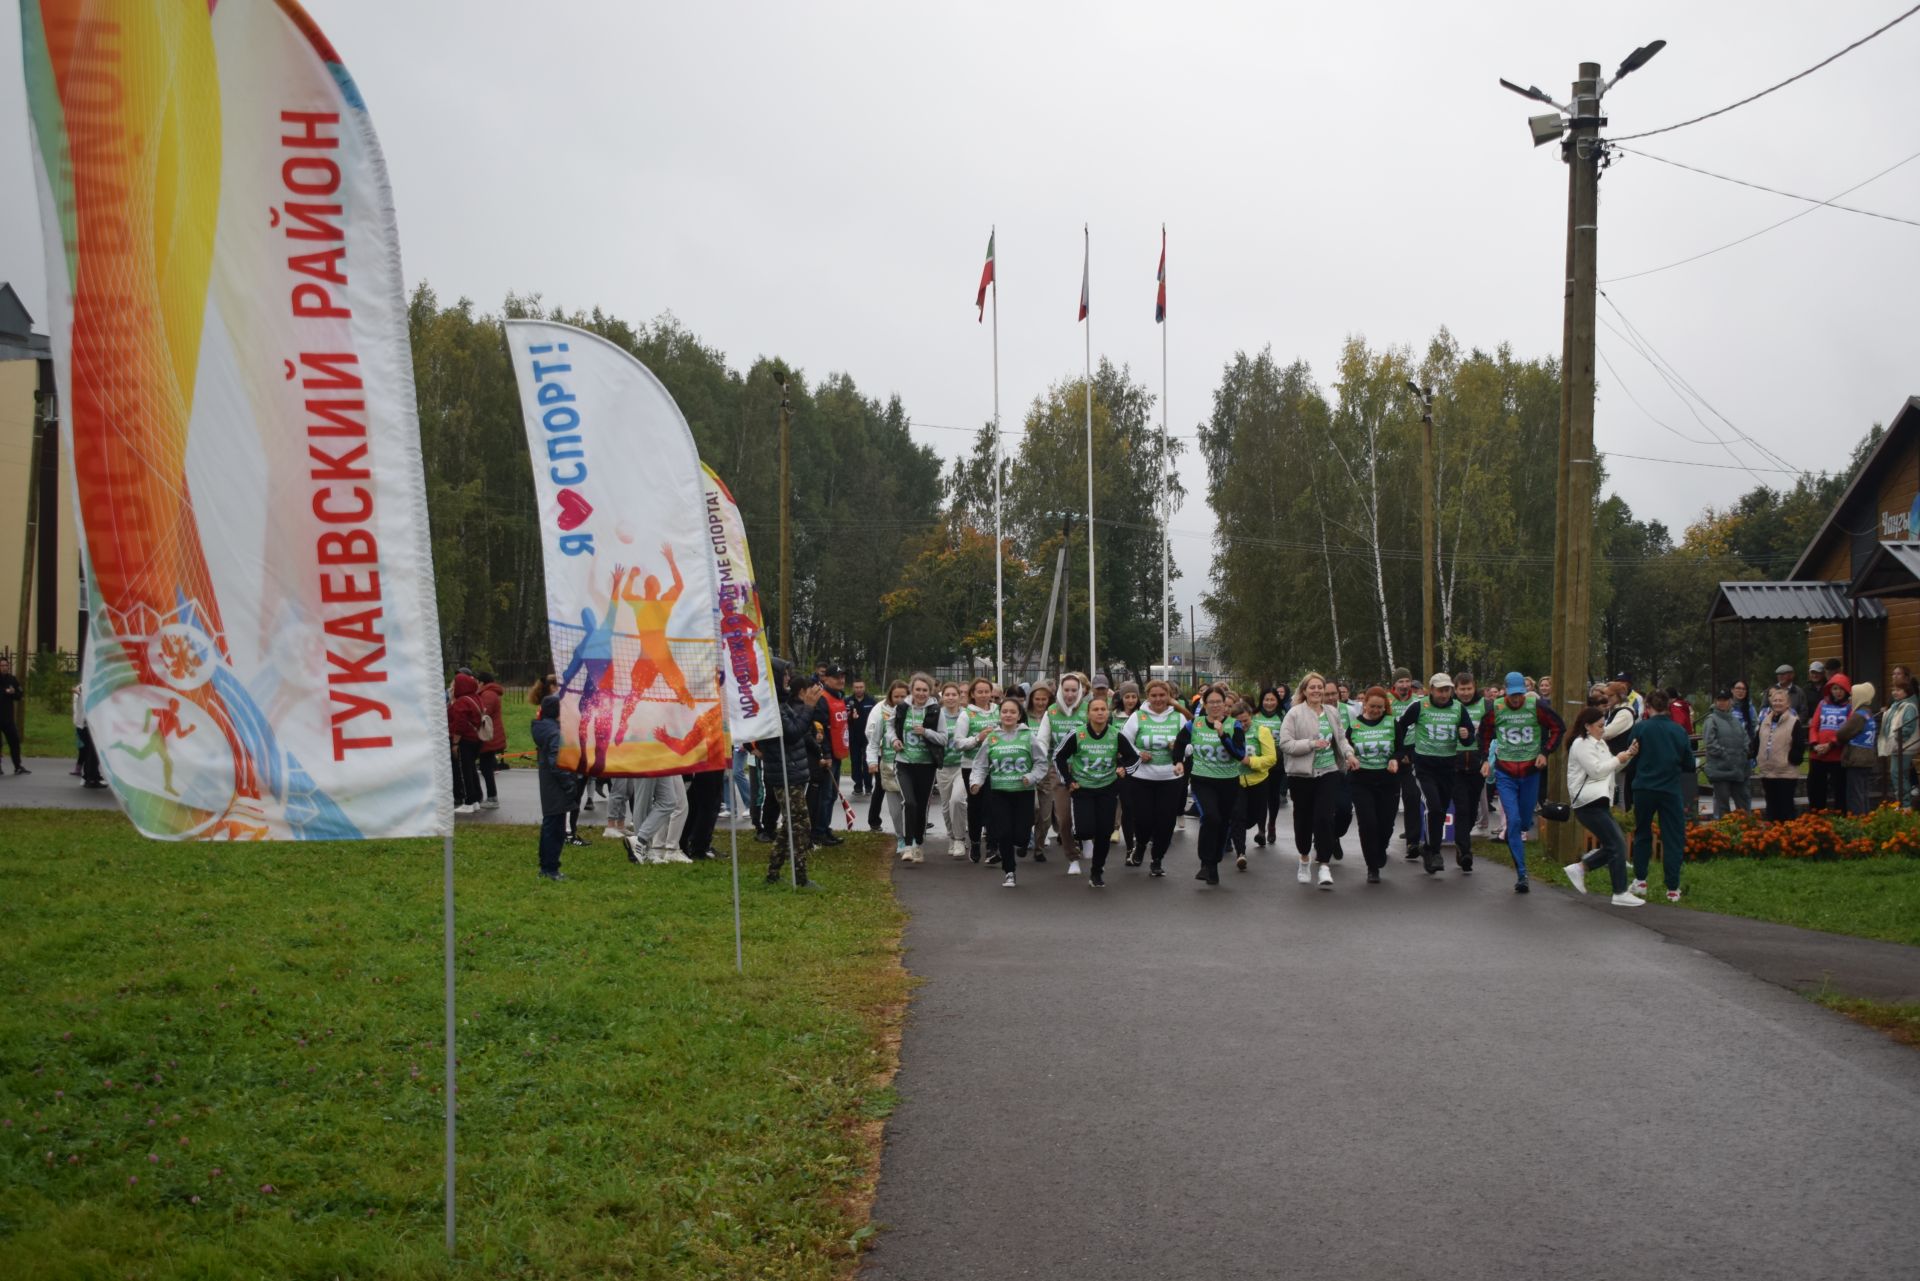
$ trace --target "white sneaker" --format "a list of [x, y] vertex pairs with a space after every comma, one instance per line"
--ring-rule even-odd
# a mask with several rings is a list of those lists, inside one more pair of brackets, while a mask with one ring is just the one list
[[1630, 892], [1624, 892], [1613, 895], [1610, 901], [1613, 906], [1620, 907], [1637, 907], [1645, 905], [1645, 900]]
[[1646, 880], [1637, 879], [1632, 881], [1629, 887], [1630, 893], [1644, 898], [1648, 891], [1648, 884]]
[[471, 814], [477, 812], [477, 806], [472, 804], [467, 804], [463, 805], [457, 805], [454, 809], [454, 814]]
[[719, 811], [717, 817], [720, 820], [729, 820], [732, 816], [732, 811], [727, 807], [723, 806]]
[[961, 840], [949, 840], [949, 854], [952, 859], [961, 860], [968, 858], [969, 854], [968, 848]]
[[924, 862], [923, 848], [919, 846], [914, 846], [909, 849], [910, 861], [916, 864], [920, 864]]
[[903, 861], [911, 861], [911, 855], [912, 847], [900, 841], [897, 845], [898, 857]]
[[695, 860], [675, 847], [668, 847], [659, 851], [659, 856], [662, 862], [689, 864]]
[[1586, 891], [1586, 869], [1583, 862], [1577, 862], [1565, 866], [1563, 870], [1577, 892], [1584, 895]]
[[621, 828], [613, 825], [608, 825], [603, 832], [603, 838], [608, 839], [624, 839], [626, 834]]
[[1066, 873], [1069, 876], [1077, 876], [1081, 875], [1081, 866], [1078, 857], [1070, 860]]
[[1002, 883], [1003, 888], [1015, 888], [1017, 883], [1014, 872], [1007, 872], [1004, 877]]
[[1331, 890], [1334, 883], [1330, 865], [1323, 863], [1318, 865], [1318, 888], [1325, 890]]
[[484, 800], [481, 804], [481, 809], [494, 810], [500, 807], [500, 801], [496, 797]]
[[1681, 901], [1682, 893], [1681, 889], [1676, 888], [1666, 890], [1667, 900], [1671, 903], [1677, 903]]
[[1303, 860], [1298, 866], [1297, 881], [1302, 884], [1310, 884], [1312, 879], [1311, 865]]

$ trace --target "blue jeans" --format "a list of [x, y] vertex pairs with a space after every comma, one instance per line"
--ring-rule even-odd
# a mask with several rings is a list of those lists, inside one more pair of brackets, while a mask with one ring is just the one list
[[[736, 745], [733, 751], [730, 774], [732, 787], [723, 797], [722, 804], [737, 814], [746, 814], [753, 806], [753, 789], [747, 766], [750, 756], [744, 745]], [[736, 793], [738, 798], [738, 805], [734, 803]]]
[[865, 757], [867, 743], [862, 737], [857, 739], [850, 739], [850, 768], [852, 781], [856, 791], [865, 791], [874, 781], [869, 771]]
[[826, 780], [809, 788], [808, 797], [810, 811], [812, 835], [817, 839], [832, 834], [832, 821], [839, 795], [838, 785], [841, 761], [837, 759], [831, 761]]
[[1537, 772], [1519, 776], [1507, 772], [1496, 765], [1493, 774], [1497, 793], [1506, 817], [1506, 838], [1518, 879], [1527, 879], [1523, 836], [1531, 825], [1539, 797], [1541, 777]]

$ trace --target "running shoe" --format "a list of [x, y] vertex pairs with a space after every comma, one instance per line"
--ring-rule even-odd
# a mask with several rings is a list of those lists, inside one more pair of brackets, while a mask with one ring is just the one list
[[1528, 881], [1524, 877], [1517, 880], [1514, 886], [1514, 892], [1518, 894], [1525, 894], [1530, 893], [1530, 886]]
[[1081, 874], [1081, 868], [1079, 858], [1073, 858], [1070, 861], [1065, 875], [1072, 876], [1077, 876]]
[[1037, 864], [1046, 862], [1046, 856], [1043, 848], [1036, 846], [1032, 851], [1031, 857], [1033, 862]]
[[1243, 872], [1247, 870], [1248, 866], [1247, 857], [1243, 854], [1236, 858], [1236, 866], [1239, 871]]
[[1016, 878], [1014, 873], [1010, 871], [1005, 874], [1002, 883], [1003, 888], [1016, 888]]
[[1647, 896], [1648, 892], [1648, 884], [1646, 880], [1642, 879], [1635, 879], [1630, 883], [1629, 892], [1632, 894], [1643, 898]]
[[1105, 888], [1105, 882], [1100, 873], [1096, 872], [1090, 876], [1088, 883], [1089, 887], [1096, 889]]
[[1381, 877], [1378, 870], [1370, 868], [1367, 873], [1366, 880], [1368, 884], [1377, 884], [1381, 882]]
[[1563, 870], [1578, 894], [1586, 894], [1586, 869], [1584, 863], [1576, 861], [1575, 863], [1567, 865]]
[[1318, 867], [1318, 888], [1324, 890], [1332, 890], [1334, 883], [1330, 865], [1322, 862]]
[[1682, 893], [1681, 889], [1677, 888], [1673, 888], [1666, 891], [1667, 900], [1671, 903], [1677, 903], [1681, 901]]
[[1612, 896], [1610, 901], [1612, 906], [1621, 907], [1637, 907], [1645, 905], [1645, 900], [1630, 892], [1621, 892]]
[[603, 830], [603, 838], [608, 839], [624, 839], [626, 834], [619, 826], [609, 825]]
[[1303, 861], [1298, 865], [1297, 881], [1302, 884], [1310, 884], [1312, 880], [1312, 872], [1310, 863]]
[[1149, 867], [1149, 875], [1152, 877], [1164, 877], [1165, 874], [1162, 862], [1158, 860], [1154, 860]]

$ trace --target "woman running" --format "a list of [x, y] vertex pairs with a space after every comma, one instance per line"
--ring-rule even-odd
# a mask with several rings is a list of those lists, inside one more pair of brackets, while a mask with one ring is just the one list
[[987, 766], [987, 779], [971, 784], [973, 794], [989, 806], [991, 835], [1004, 873], [1002, 887], [1015, 888], [1017, 859], [1026, 855], [1026, 844], [1031, 838], [1038, 784], [1052, 769], [1043, 747], [1041, 729], [1022, 722], [1026, 709], [1020, 700], [1009, 696], [1001, 701], [999, 725], [983, 737]]
[[1136, 841], [1126, 861], [1128, 866], [1138, 866], [1150, 856], [1150, 876], [1164, 876], [1163, 863], [1186, 795], [1185, 760], [1189, 739], [1188, 720], [1173, 703], [1173, 688], [1166, 680], [1154, 679], [1146, 685], [1146, 706], [1133, 713], [1121, 727], [1120, 761], [1133, 785], [1133, 798], [1139, 810], [1135, 820]]
[[1353, 756], [1340, 715], [1329, 701], [1336, 692], [1317, 672], [1303, 678], [1301, 703], [1290, 711], [1283, 723], [1280, 747], [1284, 757], [1294, 815], [1294, 833], [1300, 861], [1297, 880], [1304, 885], [1313, 881], [1310, 859], [1317, 860], [1319, 887], [1330, 891], [1333, 885], [1330, 863], [1338, 855], [1337, 812], [1340, 771], [1352, 767]]
[[[1079, 856], [1090, 859], [1090, 888], [1104, 888], [1103, 872], [1112, 841], [1115, 808], [1119, 800], [1118, 754], [1120, 737], [1111, 717], [1111, 704], [1106, 693], [1096, 692], [1086, 703], [1086, 728], [1070, 733], [1055, 752], [1053, 760], [1074, 807], [1073, 830], [1079, 834]], [[1075, 874], [1080, 863], [1077, 858], [1069, 865], [1068, 874]]]
[[1346, 729], [1358, 765], [1349, 776], [1368, 883], [1379, 884], [1401, 797], [1400, 774], [1404, 768], [1405, 744], [1397, 720], [1390, 717], [1390, 697], [1386, 689], [1376, 685], [1363, 693], [1361, 715]]
[[924, 862], [922, 849], [929, 821], [928, 806], [936, 771], [937, 750], [941, 745], [939, 728], [940, 708], [933, 695], [933, 679], [924, 673], [915, 673], [909, 682], [909, 697], [894, 708], [888, 733], [893, 743], [896, 773], [902, 796], [904, 826], [899, 830], [901, 860], [916, 863]]
[[[1123, 775], [1118, 780], [1116, 815], [1117, 825], [1126, 857], [1130, 858], [1136, 842], [1137, 826], [1135, 819], [1136, 806], [1132, 798], [1133, 780]], [[1140, 691], [1136, 682], [1129, 680], [1122, 682], [1117, 690], [1117, 703], [1111, 707], [1111, 718], [1116, 728], [1124, 723], [1141, 704]]]
[[964, 757], [973, 750], [975, 729], [958, 682], [946, 682], [940, 692], [941, 705], [937, 728], [941, 736], [936, 762], [935, 787], [938, 793], [950, 858], [963, 859], [968, 855], [963, 836], [968, 823], [966, 783], [962, 779]]
[[[1286, 776], [1284, 771], [1274, 771], [1270, 768], [1262, 783], [1251, 790], [1247, 798], [1250, 818], [1255, 829], [1254, 844], [1259, 847], [1278, 843], [1276, 830], [1278, 810], [1286, 804]], [[1267, 730], [1277, 748], [1286, 709], [1285, 686], [1264, 689], [1259, 698], [1259, 710], [1251, 715], [1251, 724]]]
[[969, 719], [971, 738], [962, 760], [962, 779], [969, 797], [966, 812], [966, 829], [969, 858], [977, 864], [982, 861], [988, 820], [987, 803], [972, 801], [972, 783], [985, 780], [987, 767], [982, 738], [997, 722], [997, 692], [992, 681], [981, 676], [970, 684]]
[[1274, 767], [1278, 762], [1278, 729], [1260, 724], [1251, 703], [1236, 699], [1233, 705], [1233, 713], [1245, 736], [1246, 749], [1242, 761], [1235, 810], [1230, 829], [1238, 871], [1247, 871], [1246, 830], [1264, 823], [1266, 798]]
[[1191, 726], [1189, 748], [1193, 789], [1201, 814], [1198, 850], [1201, 866], [1195, 878], [1211, 885], [1219, 885], [1218, 866], [1226, 851], [1239, 788], [1241, 762], [1247, 751], [1244, 731], [1236, 720], [1228, 714], [1226, 695], [1217, 686], [1205, 692], [1200, 719]]
[[[1045, 846], [1049, 827], [1053, 819], [1053, 803], [1054, 781], [1051, 764], [1036, 791], [1034, 825], [1032, 835], [1032, 854], [1036, 863], [1045, 861]], [[1042, 751], [1046, 753], [1050, 741], [1047, 736], [1051, 725], [1049, 711], [1053, 702], [1053, 688], [1043, 681], [1034, 683], [1026, 701], [1024, 723], [1042, 738]]]
[[[895, 833], [904, 833], [901, 792], [895, 764], [895, 751], [889, 727], [894, 710], [909, 693], [907, 683], [895, 679], [888, 688], [876, 722], [883, 730], [867, 736], [866, 757], [870, 775], [878, 779], [881, 784], [873, 789], [868, 816], [870, 830], [880, 831], [880, 813], [884, 802]], [[897, 843], [896, 855], [902, 851]]]
[[[1059, 745], [1069, 736], [1084, 729], [1087, 722], [1087, 700], [1088, 680], [1082, 672], [1068, 672], [1061, 677], [1059, 701], [1050, 710], [1048, 717], [1048, 737], [1050, 744]], [[1055, 774], [1049, 784], [1052, 790], [1052, 822], [1061, 844], [1070, 854], [1069, 874], [1078, 874], [1076, 831], [1070, 793], [1062, 778]]]

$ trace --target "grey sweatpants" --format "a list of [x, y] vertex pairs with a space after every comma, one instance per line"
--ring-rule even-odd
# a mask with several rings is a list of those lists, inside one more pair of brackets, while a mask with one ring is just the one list
[[616, 827], [624, 825], [644, 845], [666, 840], [670, 823], [682, 803], [685, 782], [678, 776], [619, 778], [609, 780], [608, 825]]

